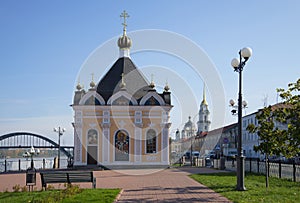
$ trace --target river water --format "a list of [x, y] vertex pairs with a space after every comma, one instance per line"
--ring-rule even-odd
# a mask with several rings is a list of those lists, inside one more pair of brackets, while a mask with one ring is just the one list
[[[29, 168], [31, 163], [31, 158], [8, 158], [7, 160], [6, 158], [6, 163], [7, 171], [18, 171], [20, 166], [21, 171], [22, 170], [25, 170]], [[50, 169], [53, 168], [54, 161], [54, 157], [40, 158], [42, 157], [35, 157], [33, 158], [34, 162], [34, 167], [37, 169], [43, 169], [43, 159], [45, 159], [45, 164], [44, 168], [46, 169]], [[60, 168], [67, 168], [67, 157], [65, 156], [61, 156], [60, 159]], [[0, 172], [4, 172], [5, 170], [5, 159], [0, 159]]]

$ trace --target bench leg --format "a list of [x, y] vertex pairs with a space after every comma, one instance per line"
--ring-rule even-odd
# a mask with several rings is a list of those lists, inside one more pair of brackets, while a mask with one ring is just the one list
[[94, 176], [93, 181], [93, 188], [96, 188], [96, 178]]

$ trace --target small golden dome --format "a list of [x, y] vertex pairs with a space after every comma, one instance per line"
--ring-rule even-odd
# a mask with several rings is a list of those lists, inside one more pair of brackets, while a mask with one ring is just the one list
[[125, 34], [122, 35], [124, 36], [119, 37], [118, 41], [118, 45], [120, 49], [130, 49], [130, 48], [132, 44], [132, 42], [130, 38]]
[[95, 81], [91, 81], [90, 83], [90, 87], [93, 88], [97, 85], [93, 82]]
[[155, 84], [152, 80], [149, 86], [150, 88], [154, 89], [155, 85]]
[[169, 88], [167, 81], [166, 84], [164, 88], [165, 92], [168, 92], [170, 90], [170, 86]]
[[82, 89], [82, 87], [79, 82], [76, 87], [76, 88], [78, 91]]

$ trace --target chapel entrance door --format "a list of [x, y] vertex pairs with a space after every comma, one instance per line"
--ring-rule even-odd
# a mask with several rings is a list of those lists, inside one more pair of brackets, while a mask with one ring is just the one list
[[98, 133], [95, 129], [91, 129], [88, 131], [87, 140], [88, 140], [87, 147], [87, 164], [90, 165], [97, 165], [98, 155]]
[[97, 153], [98, 149], [97, 151], [97, 146], [88, 146], [87, 153], [87, 164], [90, 165], [97, 165]]

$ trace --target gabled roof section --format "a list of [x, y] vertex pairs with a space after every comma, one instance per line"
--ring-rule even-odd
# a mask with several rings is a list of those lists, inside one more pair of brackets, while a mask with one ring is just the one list
[[112, 95], [120, 90], [120, 83], [122, 79], [122, 73], [124, 73], [124, 78], [126, 85], [126, 91], [131, 95], [137, 100], [141, 99], [145, 95], [148, 93], [149, 87], [148, 85], [149, 83], [145, 78], [143, 74], [139, 71], [129, 57], [122, 57], [117, 60], [106, 74], [100, 81], [97, 86], [97, 93], [101, 95], [107, 103], [107, 101]]

